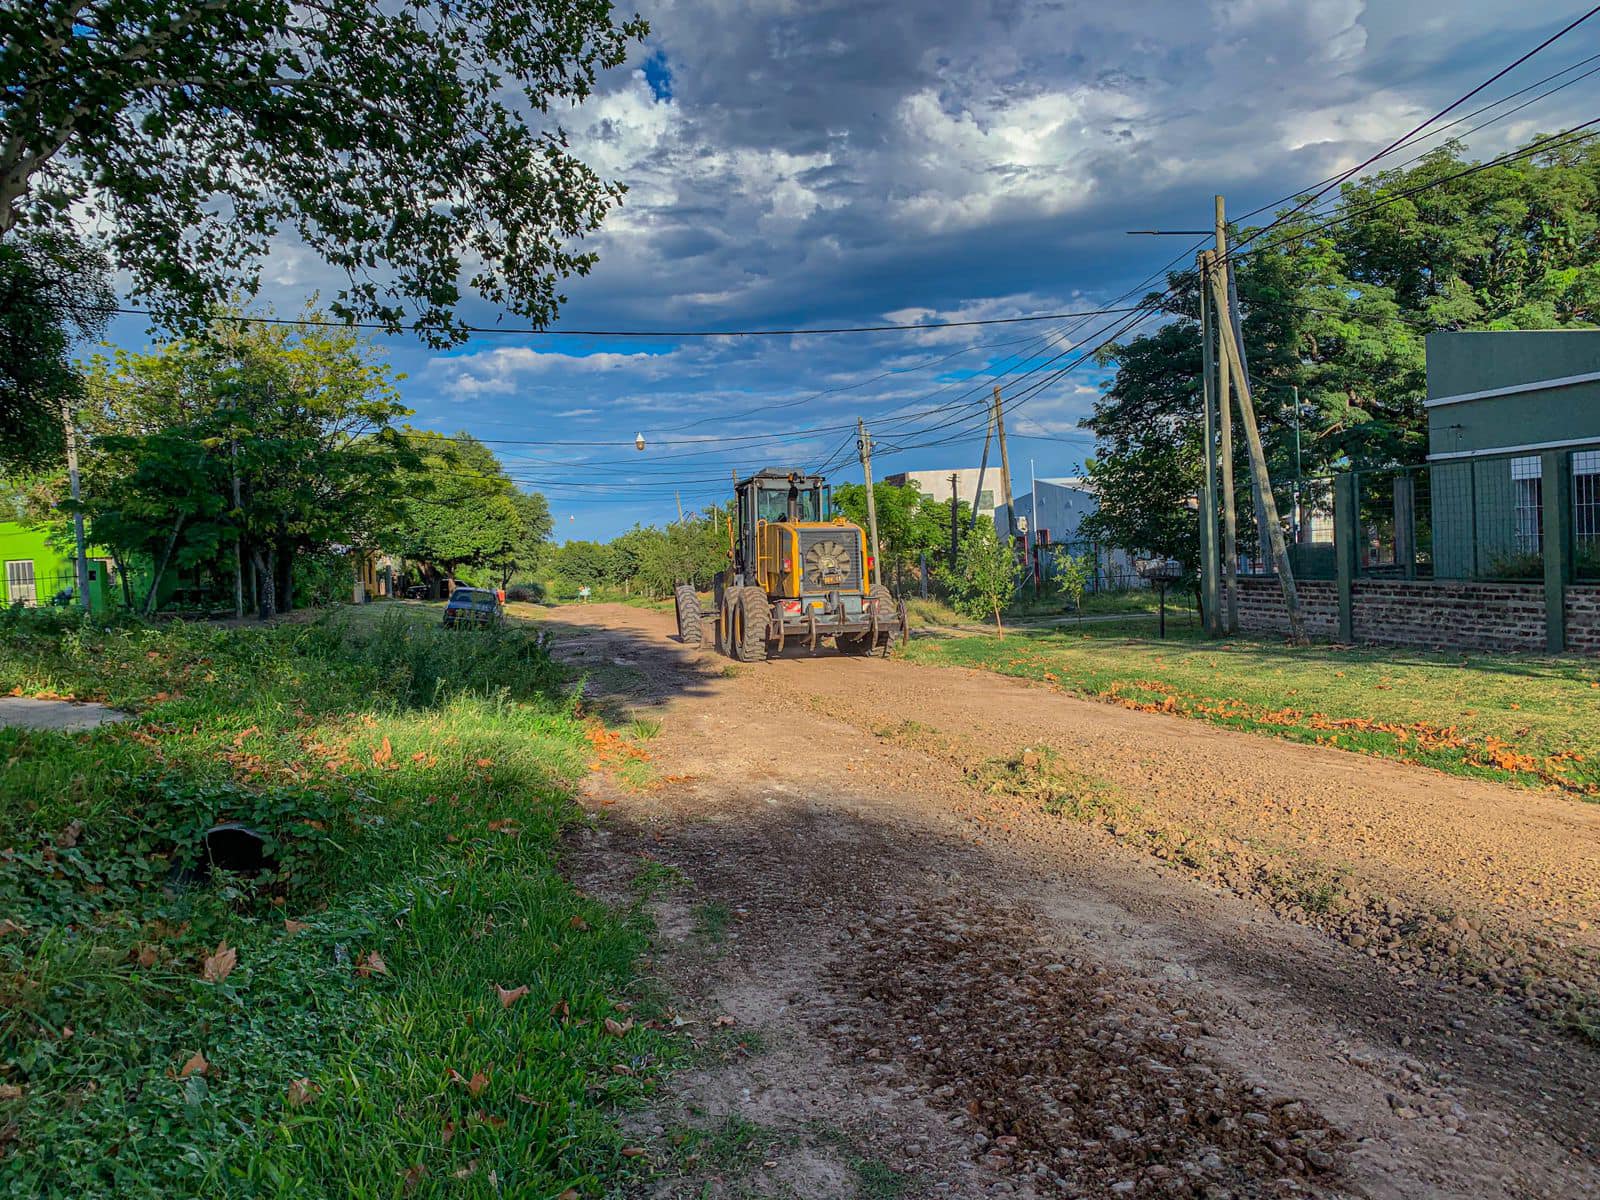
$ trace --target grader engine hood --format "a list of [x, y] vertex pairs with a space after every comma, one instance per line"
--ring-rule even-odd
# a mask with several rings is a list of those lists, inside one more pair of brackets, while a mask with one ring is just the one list
[[768, 579], [772, 594], [796, 598], [825, 596], [830, 593], [861, 595], [867, 589], [868, 575], [863, 535], [859, 527], [846, 523], [797, 523], [776, 522], [766, 524], [760, 533], [762, 575]]

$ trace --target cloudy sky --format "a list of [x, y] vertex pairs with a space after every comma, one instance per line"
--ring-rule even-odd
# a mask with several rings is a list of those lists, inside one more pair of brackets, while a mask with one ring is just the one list
[[[1241, 214], [1360, 161], [1572, 20], [1582, 5], [1543, 0], [899, 0], [644, 0], [652, 36], [584, 107], [560, 115], [580, 157], [630, 190], [594, 243], [602, 261], [590, 278], [571, 281], [561, 326], [573, 329], [783, 328], [962, 320], [1106, 308], [1192, 243], [1124, 235], [1130, 228], [1204, 228], [1217, 191]], [[860, 414], [879, 431], [879, 472], [976, 464], [984, 431], [972, 405], [990, 386], [1097, 339], [1111, 317], [901, 333], [730, 339], [484, 336], [444, 354], [401, 338], [386, 341], [420, 425], [489, 439], [518, 479], [549, 494], [561, 537], [608, 536], [636, 522], [658, 522], [724, 494], [730, 470], [835, 462], [834, 479], [860, 479], [849, 429]], [[1077, 426], [1100, 382], [1089, 364], [1027, 399], [1009, 420], [1014, 470], [1072, 473], [1090, 448]], [[1581, 82], [1468, 140], [1480, 155], [1593, 116], [1600, 81]], [[324, 268], [289, 245], [271, 259], [263, 301], [291, 315], [311, 292], [337, 290]], [[1477, 99], [1474, 108], [1600, 52], [1600, 28], [1582, 28]], [[468, 321], [492, 324], [495, 313], [468, 308]]]

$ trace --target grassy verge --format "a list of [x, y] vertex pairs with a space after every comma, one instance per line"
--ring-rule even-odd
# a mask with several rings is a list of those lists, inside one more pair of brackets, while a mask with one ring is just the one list
[[1535, 787], [1553, 787], [1590, 799], [1600, 795], [1600, 662], [1575, 658], [1427, 653], [1409, 650], [1296, 647], [1263, 641], [1208, 642], [1186, 627], [1169, 627], [1169, 640], [1156, 640], [1146, 621], [1114, 622], [1014, 633], [1004, 638], [919, 639], [902, 652], [911, 661], [982, 669], [1037, 680], [1066, 691], [1135, 709], [1184, 715], [1227, 727], [1413, 762], [1464, 775]]
[[[14, 1195], [602, 1195], [632, 1162], [608, 1114], [641, 1097], [673, 1047], [653, 1025], [654, 999], [633, 968], [650, 932], [640, 909], [614, 912], [579, 895], [556, 871], [556, 838], [577, 812], [569, 789], [612, 735], [575, 715], [539, 637], [520, 630], [455, 635], [396, 613], [371, 622], [227, 630], [188, 625], [100, 630], [44, 620], [12, 625], [0, 646], [0, 691], [102, 699], [137, 712], [138, 720], [75, 736], [0, 729], [0, 1122], [0, 1191]], [[258, 876], [204, 871], [203, 833], [221, 820], [238, 820], [263, 834], [271, 868]]]

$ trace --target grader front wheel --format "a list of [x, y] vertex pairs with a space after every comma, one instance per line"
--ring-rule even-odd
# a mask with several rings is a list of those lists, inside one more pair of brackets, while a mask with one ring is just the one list
[[703, 641], [703, 616], [698, 595], [693, 587], [688, 585], [681, 585], [675, 589], [675, 604], [679, 637], [683, 644], [699, 647]]

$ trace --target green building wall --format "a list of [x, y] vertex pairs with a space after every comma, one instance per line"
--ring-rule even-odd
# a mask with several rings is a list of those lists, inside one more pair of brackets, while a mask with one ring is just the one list
[[[76, 589], [74, 561], [70, 553], [63, 554], [52, 543], [53, 531], [46, 528], [0, 521], [0, 599], [7, 607], [17, 599], [11, 595], [3, 564], [15, 561], [29, 561], [33, 563], [38, 605], [47, 605], [58, 592], [67, 587]], [[89, 594], [93, 611], [107, 612], [121, 602], [121, 595], [110, 575], [109, 556], [104, 550], [90, 546], [88, 550], [90, 575]]]

